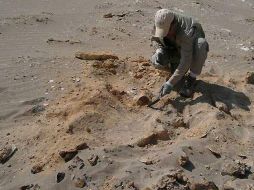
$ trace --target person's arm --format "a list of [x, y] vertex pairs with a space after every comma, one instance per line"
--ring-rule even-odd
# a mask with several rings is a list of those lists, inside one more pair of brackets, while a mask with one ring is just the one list
[[189, 70], [191, 62], [192, 62], [193, 46], [192, 38], [190, 39], [186, 39], [182, 42], [181, 47], [181, 57], [179, 66], [177, 68], [174, 73], [167, 82], [169, 84], [172, 86], [173, 86], [180, 81], [187, 71]]

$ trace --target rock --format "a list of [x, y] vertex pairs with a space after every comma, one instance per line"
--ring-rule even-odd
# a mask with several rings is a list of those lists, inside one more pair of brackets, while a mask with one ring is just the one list
[[247, 84], [254, 84], [254, 72], [247, 72], [245, 80]]
[[150, 61], [145, 61], [147, 62], [141, 62], [141, 65], [145, 67], [150, 66], [152, 65], [148, 62]]
[[14, 145], [6, 147], [1, 150], [0, 151], [0, 163], [4, 164], [5, 163], [12, 157], [17, 150], [16, 146]]
[[71, 160], [78, 154], [78, 150], [77, 150], [73, 149], [75, 150], [60, 151], [59, 154], [64, 160], [66, 162], [70, 161]]
[[86, 182], [85, 179], [77, 178], [76, 179], [75, 177], [74, 182], [75, 187], [80, 188], [82, 188], [86, 186]]
[[213, 183], [215, 182], [193, 182], [195, 183], [190, 183], [189, 188], [191, 190], [219, 190], [219, 188]]
[[215, 104], [216, 108], [217, 108], [221, 111], [226, 112], [224, 113], [230, 114], [230, 110], [228, 106], [224, 103], [219, 101], [215, 101]]
[[65, 173], [63, 172], [59, 172], [58, 174], [57, 172], [56, 182], [59, 183], [65, 178]]
[[173, 171], [168, 174], [162, 177], [152, 189], [159, 190], [176, 190], [174, 189], [180, 190], [184, 190], [188, 189], [187, 186], [188, 182], [188, 178], [184, 177], [182, 171]]
[[91, 133], [91, 130], [88, 126], [86, 129], [86, 132]]
[[147, 165], [151, 165], [155, 162], [153, 160], [148, 157], [142, 157], [138, 160], [141, 162]]
[[226, 112], [224, 113], [230, 114], [230, 109], [226, 103], [223, 103], [226, 101], [224, 100], [220, 97], [216, 96], [218, 95], [212, 94], [211, 93], [211, 97], [212, 105], [217, 108], [221, 111]]
[[176, 128], [186, 128], [186, 125], [183, 119], [183, 117], [175, 117], [171, 120], [173, 121], [170, 121], [170, 125]]
[[73, 163], [76, 164], [74, 165], [80, 169], [82, 169], [85, 165], [83, 159], [81, 159], [78, 155], [77, 157], [73, 159]]
[[68, 40], [62, 40], [51, 38], [50, 37], [47, 41], [47, 43], [57, 42], [58, 43], [67, 43], [72, 44], [81, 43], [81, 41], [77, 40], [79, 41], [74, 41], [70, 40], [66, 39]]
[[117, 59], [117, 60], [119, 59], [118, 56], [117, 56], [113, 54], [102, 52], [77, 52], [75, 55], [76, 58], [84, 60], [99, 60], [101, 61], [109, 59], [115, 59], [113, 60]]
[[41, 112], [45, 111], [45, 106], [43, 105], [35, 105], [34, 107], [27, 111], [29, 112], [26, 113], [30, 114], [28, 113], [37, 114]]
[[35, 184], [31, 184], [29, 185], [25, 185], [21, 187], [20, 186], [20, 190], [40, 190], [40, 186], [37, 184], [33, 185]]
[[150, 98], [144, 95], [140, 95], [142, 96], [137, 97], [136, 104], [140, 106], [148, 105], [150, 102]]
[[157, 131], [153, 131], [153, 132], [147, 135], [146, 135], [140, 139], [136, 142], [136, 145], [140, 147], [144, 147], [148, 145], [153, 145], [157, 144], [157, 141], [160, 140], [168, 140], [170, 139], [170, 135], [169, 131], [165, 129], [162, 127], [161, 129], [157, 129]]
[[219, 150], [215, 150], [217, 149], [215, 148], [211, 146], [212, 147], [208, 147], [208, 151], [209, 149], [213, 155], [217, 158], [221, 158], [221, 154], [217, 151]]
[[44, 164], [39, 163], [39, 164], [34, 165], [31, 170], [32, 175], [33, 174], [36, 174], [42, 172], [43, 170]]
[[245, 164], [243, 163], [236, 163], [235, 161], [231, 160], [227, 161], [226, 160], [222, 167], [221, 175], [225, 176], [226, 175], [233, 176], [239, 178], [245, 178], [249, 175], [251, 171], [250, 170], [251, 168]]
[[223, 186], [223, 190], [253, 190], [254, 188], [254, 181], [250, 179], [235, 179], [237, 180], [227, 181]]
[[136, 79], [140, 79], [143, 78], [143, 73], [138, 73], [140, 72], [136, 73], [135, 73], [133, 77]]
[[222, 120], [226, 118], [226, 116], [224, 112], [218, 111], [215, 116], [217, 120]]
[[183, 167], [187, 165], [190, 161], [189, 162], [189, 157], [185, 155], [184, 155], [180, 156], [180, 158], [178, 160], [179, 165]]
[[111, 13], [110, 13], [103, 15], [103, 18], [112, 18], [114, 15]]
[[78, 145], [77, 145], [75, 149], [78, 150], [83, 150], [89, 148], [87, 144], [88, 143], [83, 142], [85, 143], [82, 143]]
[[92, 156], [88, 159], [88, 163], [89, 162], [91, 166], [95, 166], [97, 163], [99, 158], [98, 155], [93, 155], [95, 154], [91, 155]]
[[148, 92], [142, 92], [141, 94], [136, 96], [135, 98], [134, 96], [134, 101], [136, 105], [141, 106], [147, 105], [151, 102], [151, 98], [152, 94]]
[[137, 190], [139, 188], [136, 187], [134, 182], [132, 181], [127, 184], [127, 188], [130, 189]]

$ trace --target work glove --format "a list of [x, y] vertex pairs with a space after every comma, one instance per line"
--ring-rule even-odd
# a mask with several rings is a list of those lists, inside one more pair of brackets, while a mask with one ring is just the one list
[[166, 96], [165, 95], [170, 93], [173, 88], [173, 86], [168, 83], [167, 81], [166, 83], [164, 83], [160, 90], [160, 97]]

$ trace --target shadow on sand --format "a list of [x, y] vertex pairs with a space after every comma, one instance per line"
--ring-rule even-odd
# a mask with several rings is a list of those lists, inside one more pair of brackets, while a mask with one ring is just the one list
[[[180, 96], [178, 97], [174, 100], [169, 100], [169, 103], [173, 105], [177, 110], [178, 112], [182, 113], [185, 106], [188, 105], [193, 105], [199, 103], [207, 103], [213, 106], [215, 106], [215, 102], [221, 102], [228, 106], [229, 111], [233, 108], [240, 108], [246, 111], [250, 111], [249, 107], [251, 103], [250, 99], [242, 92], [238, 92], [231, 89], [227, 87], [216, 84], [212, 84], [204, 81], [198, 80], [195, 88], [195, 92], [201, 93], [202, 95], [194, 99], [189, 98], [189, 99], [184, 98]], [[159, 109], [163, 109], [164, 105], [162, 108]]]

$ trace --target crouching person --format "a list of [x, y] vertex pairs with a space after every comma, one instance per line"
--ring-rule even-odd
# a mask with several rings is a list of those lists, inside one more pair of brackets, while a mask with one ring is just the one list
[[173, 72], [169, 80], [162, 85], [160, 93], [161, 97], [166, 95], [170, 93], [173, 88], [185, 75], [188, 72], [184, 85], [180, 91], [180, 95], [184, 97], [191, 97], [194, 92], [194, 86], [197, 76], [201, 74], [202, 68], [205, 62], [209, 50], [209, 46], [205, 38], [205, 35], [201, 25], [190, 17], [179, 15], [169, 10], [165, 9], [162, 9], [156, 12], [155, 19], [155, 31], [152, 40], [157, 48], [151, 60], [153, 65], [158, 69], [164, 70]]

